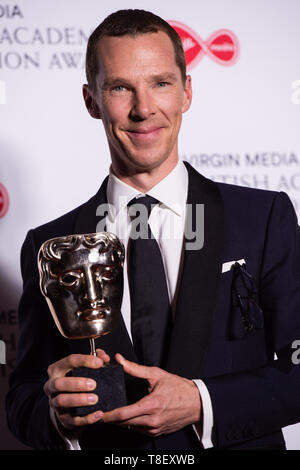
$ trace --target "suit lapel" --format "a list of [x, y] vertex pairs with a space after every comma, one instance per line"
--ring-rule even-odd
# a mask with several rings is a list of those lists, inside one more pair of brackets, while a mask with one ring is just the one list
[[[74, 232], [75, 234], [94, 233], [97, 231], [97, 224], [105, 217], [105, 213], [101, 216], [97, 216], [97, 210], [100, 205], [108, 203], [106, 193], [108, 178], [108, 176], [103, 182], [98, 192], [87, 203], [83, 205], [75, 223]], [[112, 358], [116, 352], [120, 352], [122, 354], [128, 359], [136, 362], [136, 358], [122, 315], [120, 317], [119, 325], [110, 333], [101, 338], [96, 339], [95, 343], [97, 347], [105, 350]], [[82, 344], [82, 348], [88, 353], [89, 349], [89, 342], [86, 340], [80, 340]]]
[[[167, 371], [189, 378], [200, 378], [201, 369], [203, 365], [204, 356], [209, 344], [218, 295], [218, 288], [222, 265], [223, 237], [223, 210], [222, 199], [216, 184], [202, 176], [186, 162], [185, 164], [188, 170], [189, 184], [187, 202], [195, 209], [195, 204], [204, 204], [204, 244], [202, 249], [194, 250], [184, 250], [182, 271], [175, 315], [175, 322], [172, 333], [167, 364]], [[188, 241], [185, 237], [184, 244]]]
[[75, 224], [74, 231], [75, 234], [95, 233], [98, 230], [96, 230], [98, 222], [102, 220], [104, 216], [100, 217], [96, 215], [97, 213], [97, 209], [100, 204], [107, 204], [106, 188], [107, 190], [108, 177], [106, 177], [101, 186], [98, 192], [88, 201], [83, 205], [81, 211], [80, 211]]

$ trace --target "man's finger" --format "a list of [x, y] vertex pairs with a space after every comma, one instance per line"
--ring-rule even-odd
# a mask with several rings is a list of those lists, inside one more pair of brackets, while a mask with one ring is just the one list
[[44, 387], [44, 390], [47, 395], [55, 394], [59, 392], [78, 392], [91, 391], [96, 388], [96, 382], [92, 379], [83, 378], [75, 377], [60, 377], [55, 379], [47, 381]]
[[100, 410], [82, 417], [77, 416], [73, 416], [73, 415], [67, 412], [58, 413], [57, 415], [59, 416], [59, 420], [66, 429], [74, 429], [74, 427], [78, 427], [83, 426], [90, 424], [96, 423], [97, 421], [101, 420], [103, 414]]
[[160, 375], [160, 369], [156, 367], [152, 367], [144, 366], [138, 364], [134, 362], [129, 361], [122, 356], [121, 354], [117, 353], [115, 357], [118, 363], [119, 362], [123, 367], [125, 372], [130, 375], [140, 378], [149, 379], [155, 379], [159, 377]]
[[98, 368], [103, 366], [103, 360], [96, 356], [91, 355], [77, 354], [72, 354], [52, 364], [48, 368], [48, 374], [52, 379], [64, 376], [68, 372], [74, 368], [79, 367], [83, 367]]
[[103, 415], [102, 421], [106, 423], [113, 423], [117, 422], [119, 423], [128, 420], [136, 418], [141, 416], [148, 415], [153, 409], [153, 400], [150, 399], [148, 395], [134, 404], [118, 408], [108, 412], [105, 412]]
[[77, 407], [95, 405], [98, 401], [98, 397], [96, 394], [76, 393], [70, 394], [60, 394], [56, 396], [50, 400], [50, 406], [56, 409], [57, 408], [65, 409]]
[[149, 429], [153, 429], [159, 427], [161, 423], [158, 421], [158, 417], [147, 414], [133, 418], [118, 423], [120, 426], [135, 429], [140, 428]]
[[103, 350], [99, 348], [96, 349], [97, 356], [105, 362], [105, 363], [109, 363], [110, 361], [110, 356]]

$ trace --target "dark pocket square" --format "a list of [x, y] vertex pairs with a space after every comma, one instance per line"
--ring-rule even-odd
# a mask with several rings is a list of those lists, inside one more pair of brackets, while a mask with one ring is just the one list
[[258, 303], [258, 297], [256, 283], [252, 275], [245, 269], [245, 265], [241, 266], [239, 263], [235, 263], [231, 268], [233, 271], [232, 290], [231, 294], [232, 300], [231, 310], [230, 337], [233, 339], [237, 339], [242, 338], [254, 329], [261, 329], [264, 325], [263, 313]]

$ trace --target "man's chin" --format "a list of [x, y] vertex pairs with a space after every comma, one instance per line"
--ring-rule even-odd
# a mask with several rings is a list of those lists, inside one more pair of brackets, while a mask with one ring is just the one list
[[160, 147], [152, 148], [132, 149], [124, 147], [117, 153], [115, 150], [112, 155], [112, 168], [116, 176], [131, 176], [135, 174], [148, 173], [162, 166], [165, 167], [169, 166], [171, 170], [176, 164], [179, 159], [172, 156], [172, 150], [168, 152]]
[[137, 173], [146, 172], [157, 169], [162, 165], [169, 159], [170, 155], [166, 154], [159, 155], [158, 151], [152, 151], [146, 156], [144, 151], [142, 156], [132, 155], [128, 156], [128, 166], [132, 167]]

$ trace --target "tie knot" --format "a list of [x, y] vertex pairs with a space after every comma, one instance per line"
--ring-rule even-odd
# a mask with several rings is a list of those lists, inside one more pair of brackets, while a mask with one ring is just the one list
[[144, 206], [147, 210], [147, 214], [148, 218], [149, 218], [151, 211], [154, 206], [155, 205], [159, 204], [159, 201], [155, 198], [151, 196], [147, 195], [137, 198], [133, 198], [128, 204], [129, 211], [129, 215], [133, 217], [136, 217], [136, 212], [139, 210], [138, 205], [140, 204]]

